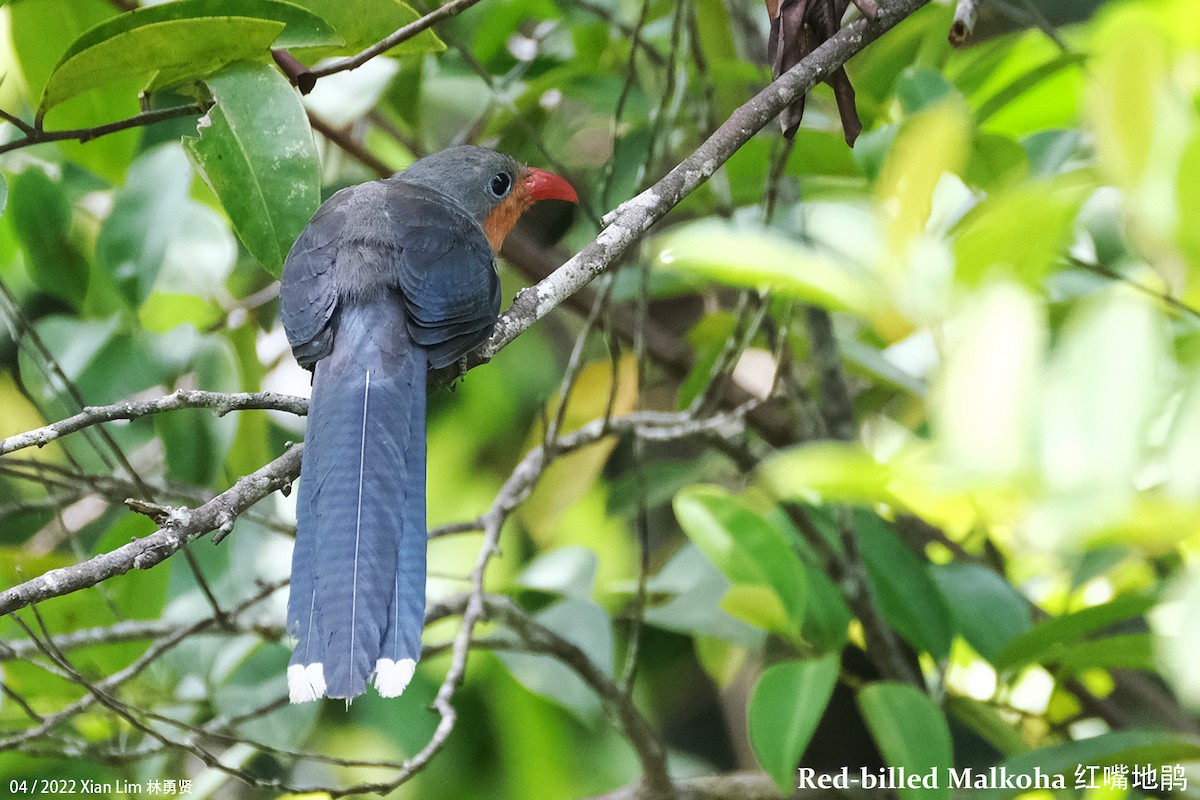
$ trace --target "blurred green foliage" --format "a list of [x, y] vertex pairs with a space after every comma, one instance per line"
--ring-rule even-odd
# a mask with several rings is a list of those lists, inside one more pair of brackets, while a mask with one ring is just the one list
[[[784, 791], [799, 760], [822, 769], [890, 764], [914, 771], [988, 765], [1075, 777], [1077, 766], [1200, 761], [1200, 575], [1194, 567], [1200, 510], [1200, 12], [1190, 0], [1111, 0], [1093, 17], [1059, 31], [1067, 50], [1034, 29], [951, 50], [949, 4], [928, 5], [848, 64], [865, 130], [853, 152], [844, 146], [831, 91], [819, 86], [790, 149], [770, 127], [745, 146], [648, 238], [611, 287], [618, 308], [649, 307], [648, 325], [675, 337], [689, 353], [689, 371], [597, 334], [582, 339], [579, 371], [562, 387], [581, 319], [559, 311], [430, 404], [429, 522], [432, 528], [482, 515], [528, 449], [607, 414], [709, 407], [722, 381], [775, 387], [779, 403], [806, 420], [807, 441], [777, 448], [757, 429], [659, 442], [612, 435], [554, 461], [508, 522], [486, 580], [617, 682], [635, 665], [633, 698], [665, 741], [678, 777], [760, 767]], [[55, 130], [102, 125], [150, 109], [203, 104], [194, 115], [80, 142], [45, 143], [0, 154], [6, 201], [1, 221], [0, 435], [12, 435], [93, 406], [193, 387], [219, 391], [308, 391], [277, 324], [273, 285], [291, 241], [323, 198], [342, 187], [457, 141], [479, 141], [569, 176], [584, 200], [568, 246], [593, 239], [600, 215], [671, 168], [766, 81], [763, 7], [733, 2], [485, 0], [361, 68], [325, 77], [302, 99], [273, 65], [271, 45], [307, 61], [351, 54], [419, 15], [397, 0], [314, 2], [182, 0], [125, 13], [105, 0], [24, 0], [5, 5], [0, 109]], [[195, 733], [234, 770], [295, 785], [339, 786], [380, 777], [427, 745], [437, 720], [426, 711], [450, 663], [444, 648], [424, 662], [401, 700], [364, 697], [351, 707], [279, 704], [288, 654], [279, 595], [156, 655], [174, 627], [235, 606], [287, 573], [294, 509], [275, 495], [261, 502], [218, 547], [203, 539], [168, 564], [51, 601], [0, 622], [4, 643], [160, 621], [163, 629], [69, 649], [71, 665], [94, 682], [156, 656], [118, 691], [146, 726], [93, 702], [27, 742], [21, 736], [88, 693], [34, 650], [0, 654], [0, 788], [13, 778], [192, 779], [192, 796], [270, 797], [154, 736]], [[301, 438], [303, 421], [258, 410], [221, 417], [196, 409], [146, 418], [0, 458], [0, 588], [112, 549], [154, 528], [120, 504], [148, 488], [164, 503], [195, 506]], [[575, 798], [635, 782], [639, 764], [594, 690], [559, 660], [515, 648], [500, 625], [486, 625], [457, 697], [458, 724], [445, 749], [395, 797]], [[802, 303], [830, 311], [859, 434], [851, 441], [819, 435], [820, 345], [803, 325]], [[876, 613], [930, 691], [883, 679], [849, 578], [830, 562], [856, 558]], [[462, 592], [480, 536], [437, 537], [430, 545], [430, 602]], [[309, 115], [345, 129], [349, 149], [311, 131]], [[454, 618], [426, 630], [430, 646], [452, 638]], [[529, 279], [503, 269], [509, 295]], [[900, 796], [944, 798], [944, 788]]]

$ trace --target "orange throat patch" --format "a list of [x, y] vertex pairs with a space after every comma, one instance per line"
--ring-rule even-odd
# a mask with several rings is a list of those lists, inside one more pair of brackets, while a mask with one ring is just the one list
[[493, 252], [498, 253], [505, 239], [522, 215], [532, 204], [527, 183], [527, 175], [521, 175], [510, 194], [488, 215], [484, 222], [484, 231]]

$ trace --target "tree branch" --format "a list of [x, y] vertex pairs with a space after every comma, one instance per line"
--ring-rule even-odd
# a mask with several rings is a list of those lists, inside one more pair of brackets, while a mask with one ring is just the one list
[[0, 616], [31, 604], [93, 586], [111, 577], [136, 569], [148, 569], [160, 563], [196, 538], [217, 529], [228, 529], [239, 515], [271, 492], [289, 487], [299, 474], [302, 446], [296, 445], [274, 460], [253, 473], [242, 477], [229, 489], [195, 509], [177, 508], [155, 533], [80, 563], [50, 571], [0, 593]]
[[978, 5], [981, 0], [957, 0], [953, 22], [948, 37], [950, 44], [955, 47], [961, 47], [968, 43], [973, 35], [978, 13]]
[[[216, 624], [218, 618], [214, 615], [186, 625], [180, 628], [172, 635], [157, 641], [130, 665], [96, 683], [95, 686], [105, 691], [114, 691], [121, 685], [136, 676], [164, 654], [191, 636]], [[95, 696], [88, 694], [52, 715], [44, 717], [39, 724], [27, 730], [12, 734], [0, 740], [0, 752], [43, 736], [63, 721], [95, 704]], [[228, 612], [228, 616], [236, 616], [264, 599], [283, 586], [283, 582], [259, 586], [255, 594], [242, 601]]]
[[577, 646], [539, 623], [507, 598], [491, 598], [487, 608], [497, 618], [515, 631], [532, 652], [539, 652], [551, 655], [569, 666], [597, 695], [621, 728], [624, 735], [636, 752], [643, 771], [642, 785], [649, 796], [658, 798], [674, 796], [675, 792], [668, 770], [665, 745], [626, 693]]
[[476, 4], [480, 0], [452, 0], [437, 9], [402, 27], [380, 41], [353, 56], [333, 62], [317, 69], [311, 70], [313, 80], [342, 71], [351, 70], [361, 66], [371, 59], [414, 37], [435, 24], [458, 14]]
[[201, 114], [205, 111], [198, 103], [142, 112], [126, 119], [92, 127], [55, 131], [47, 131], [39, 127], [25, 123], [13, 115], [4, 111], [0, 116], [22, 130], [24, 136], [0, 145], [0, 154], [18, 149], [48, 142], [74, 140], [84, 143], [108, 134], [182, 117]]
[[[834, 518], [843, 554], [837, 563], [838, 571], [828, 573], [837, 580], [844, 597], [863, 625], [868, 655], [884, 676], [920, 687], [922, 682], [919, 670], [909, 663], [898, 637], [884, 619], [875, 598], [862, 554], [852, 512], [848, 507], [833, 508]], [[853, 402], [829, 312], [823, 309], [811, 306], [805, 309], [812, 360], [818, 372], [819, 396], [818, 411], [827, 434], [830, 438], [845, 442], [854, 442], [860, 440]], [[789, 515], [795, 519], [799, 508], [787, 503]], [[815, 539], [809, 536], [810, 544], [816, 545]]]
[[9, 437], [0, 442], [0, 456], [31, 446], [42, 447], [62, 436], [79, 431], [96, 424], [119, 420], [131, 420], [157, 413], [188, 408], [208, 408], [223, 416], [233, 410], [265, 409], [284, 411], [301, 416], [307, 413], [308, 401], [304, 398], [270, 392], [248, 393], [225, 393], [208, 391], [180, 389], [168, 395], [146, 401], [127, 401], [107, 406], [87, 407], [79, 413], [41, 428]]

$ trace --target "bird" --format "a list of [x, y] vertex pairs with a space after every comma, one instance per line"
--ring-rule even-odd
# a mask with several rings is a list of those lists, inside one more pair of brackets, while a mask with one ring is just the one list
[[283, 264], [279, 314], [295, 359], [313, 375], [297, 500], [297, 524], [286, 629], [297, 641], [285, 675], [293, 704], [328, 697], [350, 699], [364, 693], [369, 679], [382, 697], [400, 696], [411, 680], [420, 656], [425, 604], [426, 552], [425, 422], [427, 369], [452, 366], [489, 337], [499, 316], [501, 297], [494, 256], [522, 213], [540, 199], [578, 203], [577, 193], [565, 179], [484, 147], [457, 146], [426, 156], [391, 177], [341, 189], [322, 204], [297, 238]]

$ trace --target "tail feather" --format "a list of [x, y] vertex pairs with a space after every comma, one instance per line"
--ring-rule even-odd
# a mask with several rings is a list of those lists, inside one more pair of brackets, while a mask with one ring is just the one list
[[404, 441], [402, 480], [398, 501], [402, 510], [401, 533], [396, 543], [397, 568], [391, 596], [387, 633], [376, 668], [375, 687], [385, 698], [399, 695], [410, 681], [421, 652], [421, 636], [424, 620], [426, 568], [426, 504], [425, 487], [426, 445], [424, 425], [426, 408], [424, 391], [417, 391], [408, 405]]
[[[312, 501], [314, 481], [300, 480], [297, 495], [297, 535], [293, 553], [288, 610], [288, 634], [304, 643], [296, 647], [291, 661], [295, 664], [310, 663], [311, 645], [319, 637], [314, 626], [320, 621], [315, 612], [314, 593], [316, 577], [316, 539], [311, 529], [313, 520]], [[320, 451], [314, 431], [310, 430], [306, 441], [305, 460], [309, 460], [308, 453]], [[302, 468], [302, 473], [311, 471]]]
[[350, 698], [361, 694], [372, 671], [381, 693], [398, 694], [411, 672], [419, 652], [424, 603], [425, 539], [424, 482], [425, 353], [408, 340], [403, 310], [397, 299], [387, 297], [342, 308], [331, 354], [316, 365], [298, 502], [299, 520], [293, 566], [293, 590], [289, 605], [289, 630], [299, 639], [288, 674], [293, 702], [320, 697]]

